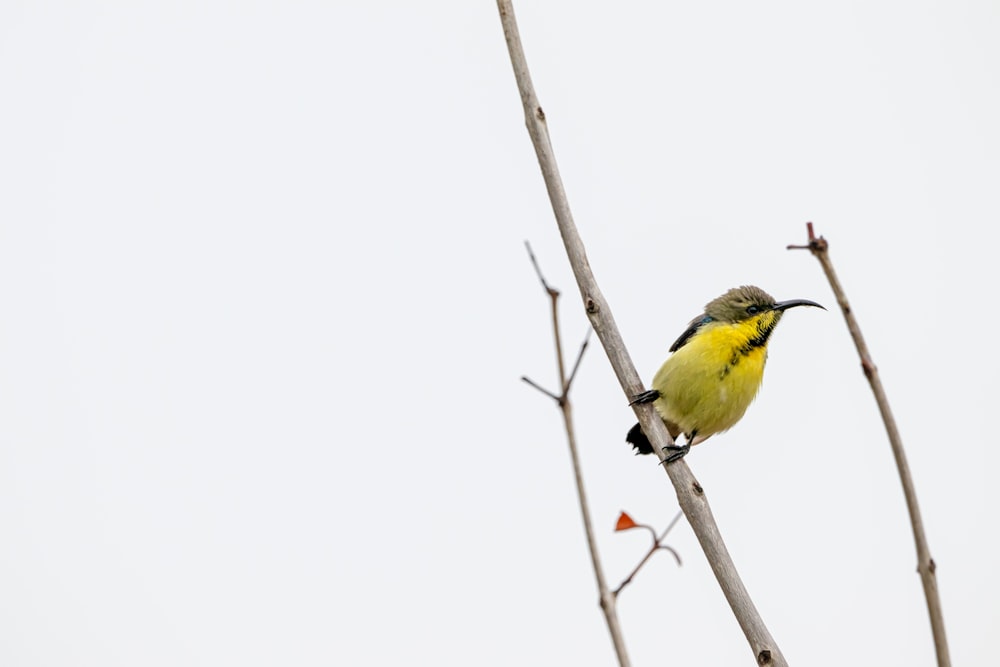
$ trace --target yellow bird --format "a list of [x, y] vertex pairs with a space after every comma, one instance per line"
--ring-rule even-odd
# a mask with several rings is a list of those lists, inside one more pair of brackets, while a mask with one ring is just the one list
[[[707, 304], [704, 313], [695, 319], [670, 348], [671, 355], [654, 376], [651, 389], [634, 397], [633, 404], [652, 402], [672, 437], [686, 436], [685, 445], [671, 447], [666, 463], [682, 458], [692, 446], [732, 427], [741, 419], [761, 386], [769, 338], [786, 309], [800, 306], [824, 307], [815, 302], [803, 299], [777, 302], [763, 290], [754, 286], [742, 286], [730, 290]], [[638, 423], [625, 436], [639, 454], [653, 454], [652, 445]]]

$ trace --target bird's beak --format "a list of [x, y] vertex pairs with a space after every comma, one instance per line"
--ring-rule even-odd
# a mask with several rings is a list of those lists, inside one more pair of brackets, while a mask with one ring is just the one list
[[797, 299], [775, 303], [772, 310], [779, 311], [784, 311], [790, 308], [801, 306], [808, 306], [817, 307], [826, 310], [823, 306], [813, 301], [802, 299]]

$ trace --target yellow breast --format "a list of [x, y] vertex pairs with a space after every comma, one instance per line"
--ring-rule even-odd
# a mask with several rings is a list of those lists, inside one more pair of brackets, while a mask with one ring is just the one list
[[677, 431], [689, 434], [696, 431], [700, 441], [713, 434], [729, 429], [739, 421], [758, 392], [762, 380], [766, 357], [766, 344], [753, 344], [754, 337], [759, 336], [759, 322], [755, 319], [732, 324], [715, 322], [704, 325], [666, 361], [654, 377], [652, 385], [661, 395], [655, 405], [662, 418], [677, 426]]

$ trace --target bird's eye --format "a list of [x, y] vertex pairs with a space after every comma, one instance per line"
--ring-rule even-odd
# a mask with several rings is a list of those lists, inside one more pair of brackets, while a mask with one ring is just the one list
[[760, 308], [756, 305], [751, 305], [746, 308], [746, 312], [751, 315], [754, 315], [760, 312]]

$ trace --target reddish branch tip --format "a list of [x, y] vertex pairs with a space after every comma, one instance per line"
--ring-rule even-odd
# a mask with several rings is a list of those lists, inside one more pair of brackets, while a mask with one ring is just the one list
[[785, 249], [807, 249], [814, 253], [825, 252], [828, 247], [826, 240], [821, 236], [816, 238], [812, 222], [806, 222], [808, 242], [806, 245], [788, 244]]

